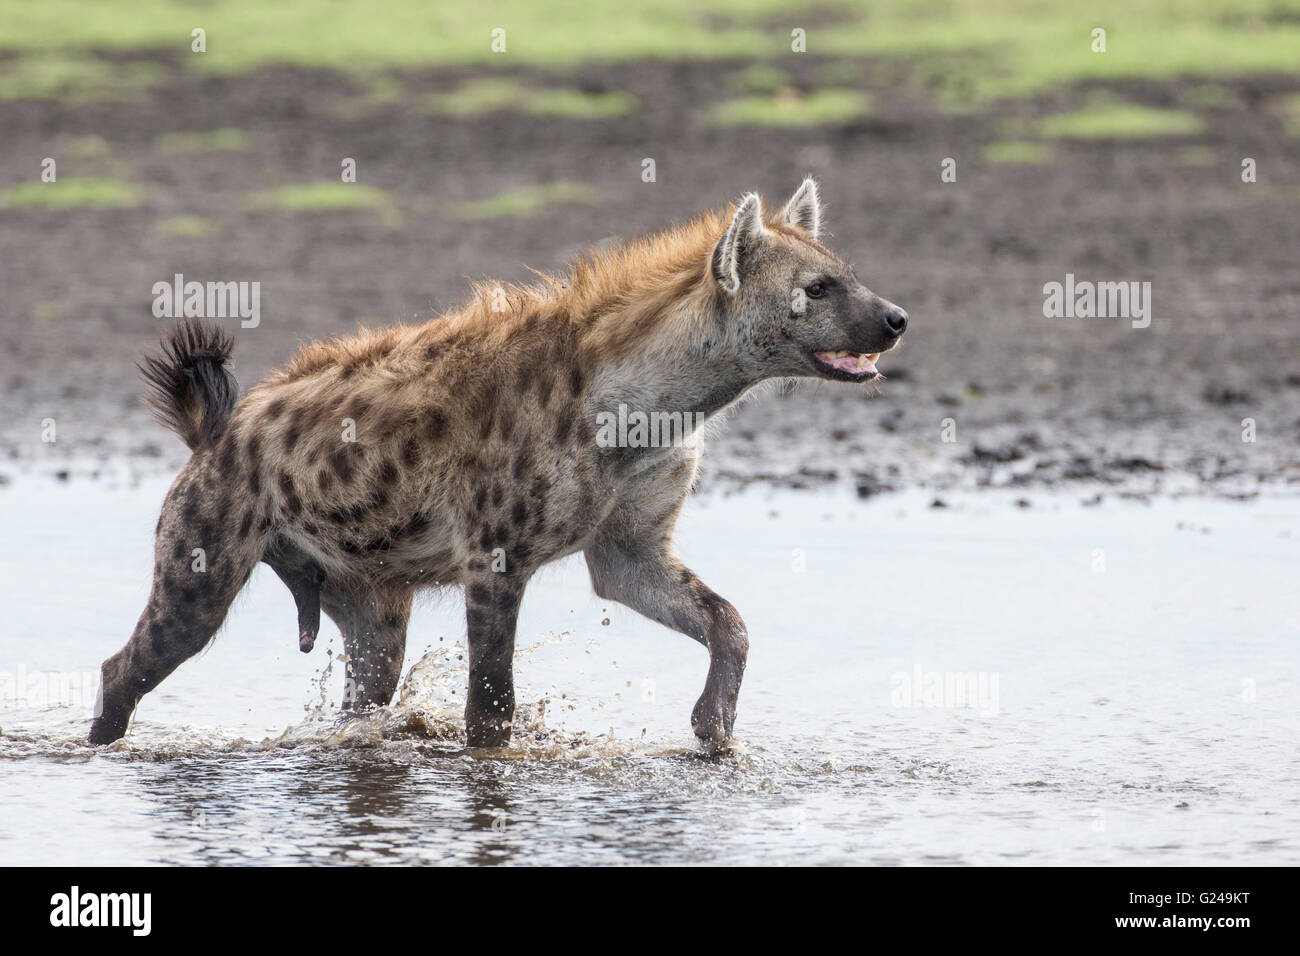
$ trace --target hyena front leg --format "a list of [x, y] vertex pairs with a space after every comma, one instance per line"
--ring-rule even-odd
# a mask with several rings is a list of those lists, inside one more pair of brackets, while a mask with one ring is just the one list
[[340, 629], [347, 658], [343, 710], [352, 713], [360, 713], [389, 704], [397, 688], [404, 660], [407, 628], [413, 597], [412, 592], [370, 594], [326, 582], [320, 591], [321, 606]]
[[510, 739], [515, 706], [513, 678], [513, 660], [518, 614], [524, 590], [524, 583], [518, 574], [488, 572], [471, 575], [466, 580], [466, 609], [470, 670], [465, 718], [468, 746], [473, 747], [503, 747]]
[[149, 601], [126, 645], [102, 664], [100, 697], [88, 739], [91, 744], [107, 744], [123, 736], [138, 701], [186, 660], [203, 648], [222, 624], [232, 602], [246, 582], [261, 553], [251, 504], [242, 513], [231, 506], [215, 476], [188, 467], [176, 481], [164, 502], [155, 543], [155, 569]]
[[691, 719], [695, 735], [714, 748], [722, 745], [732, 737], [738, 696], [747, 657], [748, 637], [744, 623], [732, 605], [705, 585], [670, 552], [666, 539], [652, 534], [643, 538], [644, 544], [619, 541], [607, 535], [599, 537], [585, 552], [593, 586], [598, 596], [620, 602], [659, 623], [695, 639], [707, 647], [711, 658], [704, 690], [693, 710]]

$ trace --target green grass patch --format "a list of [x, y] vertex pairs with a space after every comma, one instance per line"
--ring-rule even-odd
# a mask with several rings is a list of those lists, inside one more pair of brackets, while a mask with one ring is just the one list
[[540, 90], [527, 101], [526, 111], [535, 116], [560, 118], [593, 120], [614, 118], [629, 115], [637, 109], [637, 101], [632, 95], [616, 91], [597, 93], [589, 93], [577, 90]]
[[1100, 104], [1070, 113], [1045, 117], [1037, 123], [1037, 132], [1043, 137], [1085, 140], [1156, 138], [1170, 136], [1189, 136], [1198, 134], [1204, 130], [1203, 121], [1193, 113], [1131, 104]]
[[837, 89], [822, 89], [802, 96], [792, 91], [772, 96], [747, 96], [719, 104], [707, 113], [710, 121], [726, 125], [746, 125], [788, 127], [797, 127], [846, 124], [855, 121], [867, 113], [870, 105], [869, 98], [864, 94], [853, 90]]
[[[465, 7], [414, 0], [390, 0], [378, 5], [310, 0], [207, 0], [200, 4], [178, 0], [133, 0], [127, 16], [118, 5], [87, 0], [6, 3], [0, 49], [56, 56], [75, 62], [85, 50], [161, 50], [176, 55], [190, 69], [231, 73], [273, 63], [361, 71], [393, 68], [512, 64], [572, 68], [575, 64], [643, 59], [724, 59], [760, 61], [782, 68], [792, 56], [790, 28], [806, 28], [808, 55], [845, 59], [895, 57], [954, 62], [952, 69], [936, 78], [935, 94], [957, 101], [1031, 95], [1072, 82], [1296, 73], [1300, 68], [1300, 0], [1096, 0], [1084, 9], [1054, 0], [820, 0], [812, 6], [794, 0], [633, 0], [618, 4], [591, 4], [582, 0], [501, 0]], [[199, 25], [207, 31], [207, 54], [190, 53], [190, 31]], [[1093, 53], [1091, 29], [1107, 30], [1106, 53]], [[492, 30], [505, 29], [506, 52], [493, 52]], [[62, 82], [37, 84], [58, 97]], [[73, 77], [83, 90], [96, 87]]]
[[283, 211], [293, 213], [316, 213], [363, 210], [383, 210], [390, 207], [390, 199], [385, 192], [374, 187], [356, 183], [345, 183], [340, 181], [293, 185], [264, 191], [251, 195], [249, 205], [255, 209]]
[[750, 94], [772, 94], [791, 86], [791, 77], [787, 71], [773, 65], [760, 63], [751, 65], [729, 76], [727, 80], [728, 86], [737, 93]]
[[80, 56], [52, 53], [17, 57], [0, 61], [0, 100], [31, 100], [56, 101], [71, 105], [110, 102], [124, 102], [137, 99], [147, 90], [160, 82], [166, 73], [160, 65], [150, 62], [114, 63], [86, 54]]
[[465, 220], [482, 220], [504, 218], [526, 218], [535, 216], [550, 206], [562, 204], [583, 204], [594, 203], [599, 195], [589, 186], [579, 183], [559, 181], [550, 183], [519, 187], [486, 199], [448, 204], [444, 212], [451, 218]]
[[205, 217], [194, 215], [185, 215], [164, 218], [155, 223], [154, 230], [159, 235], [172, 238], [201, 238], [209, 236], [217, 231], [217, 224], [212, 220]]
[[493, 77], [467, 81], [451, 92], [436, 94], [430, 98], [430, 108], [437, 113], [461, 118], [508, 110], [544, 117], [599, 120], [628, 115], [635, 111], [637, 103], [634, 97], [622, 92], [590, 93], [574, 89], [535, 89], [510, 78]]
[[251, 148], [252, 141], [251, 136], [242, 130], [230, 128], [223, 128], [211, 131], [189, 132], [173, 132], [160, 135], [156, 141], [156, 145], [162, 152], [170, 154], [199, 154], [219, 152], [233, 152], [246, 151]]
[[1001, 140], [988, 144], [983, 151], [983, 156], [986, 161], [999, 164], [1040, 165], [1050, 162], [1053, 157], [1053, 150], [1046, 144], [1034, 142], [1013, 140]]
[[0, 192], [0, 208], [37, 207], [52, 209], [95, 209], [124, 208], [139, 205], [142, 197], [140, 189], [135, 185], [119, 180], [86, 177], [62, 179], [52, 183], [36, 182], [21, 183]]
[[484, 78], [465, 82], [452, 92], [435, 94], [430, 99], [430, 109], [440, 114], [458, 117], [467, 117], [512, 108], [525, 94], [525, 89], [518, 81], [508, 78]]

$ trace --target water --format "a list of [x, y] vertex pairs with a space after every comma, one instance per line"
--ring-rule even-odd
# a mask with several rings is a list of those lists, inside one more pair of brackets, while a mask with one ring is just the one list
[[340, 863], [613, 864], [639, 863], [1300, 864], [1298, 500], [1116, 502], [1085, 508], [1076, 496], [1034, 495], [1029, 509], [998, 493], [948, 497], [943, 510], [919, 494], [859, 500], [846, 492], [760, 492], [692, 500], [679, 527], [682, 556], [747, 618], [752, 648], [736, 726], [742, 752], [715, 760], [698, 753], [688, 716], [705, 678], [704, 648], [593, 596], [578, 557], [542, 572], [523, 605], [516, 673], [528, 733], [501, 754], [468, 753], [460, 742], [464, 625], [458, 596], [428, 601], [413, 615], [403, 698], [384, 714], [337, 729], [332, 718], [341, 694], [340, 638], [328, 623], [312, 655], [297, 652], [293, 601], [268, 569], [261, 568], [214, 644], [143, 701], [127, 740], [99, 751], [83, 745], [99, 662], [127, 637], [148, 593], [152, 530], [165, 482], [49, 482], [21, 476], [0, 493], [0, 864]]

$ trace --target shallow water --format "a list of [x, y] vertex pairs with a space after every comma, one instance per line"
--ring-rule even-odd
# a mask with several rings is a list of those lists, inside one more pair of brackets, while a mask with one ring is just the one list
[[707, 668], [703, 647], [592, 596], [580, 558], [546, 569], [531, 586], [522, 613], [516, 674], [529, 731], [503, 753], [468, 753], [460, 742], [464, 625], [457, 595], [425, 603], [413, 615], [403, 696], [388, 712], [337, 729], [333, 720], [342, 684], [338, 634], [328, 623], [312, 655], [297, 652], [293, 601], [267, 568], [260, 569], [213, 645], [144, 700], [127, 740], [97, 752], [83, 745], [99, 663], [127, 637], [148, 593], [152, 528], [166, 483], [51, 483], [21, 476], [0, 493], [0, 863], [767, 863], [1300, 864], [1300, 769], [1297, 679], [1300, 674], [1300, 500], [1109, 501], [1087, 508], [1075, 497], [1032, 496], [1029, 509], [998, 493], [948, 497], [946, 509], [917, 494], [859, 500], [850, 493], [760, 492], [692, 500], [679, 527], [682, 556], [748, 620], [752, 649], [737, 721], [740, 753], [712, 760], [698, 753], [687, 719]]

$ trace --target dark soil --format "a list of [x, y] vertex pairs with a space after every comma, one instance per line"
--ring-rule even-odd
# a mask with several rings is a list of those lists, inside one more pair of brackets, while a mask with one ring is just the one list
[[[1055, 161], [1041, 166], [990, 165], [980, 154], [1008, 120], [1080, 106], [1084, 88], [972, 115], [944, 115], [906, 83], [873, 88], [875, 115], [848, 127], [804, 129], [714, 128], [699, 117], [725, 90], [737, 65], [646, 63], [537, 74], [530, 83], [632, 92], [642, 105], [634, 117], [596, 121], [542, 119], [508, 112], [455, 120], [421, 111], [424, 94], [453, 88], [467, 74], [442, 70], [399, 74], [408, 95], [399, 101], [364, 105], [362, 87], [344, 76], [313, 71], [270, 70], [234, 79], [186, 75], [134, 102], [72, 107], [32, 102], [0, 102], [4, 147], [0, 189], [36, 178], [42, 157], [57, 157], [60, 177], [113, 174], [145, 188], [143, 206], [105, 211], [0, 210], [0, 452], [3, 471], [88, 472], [127, 464], [133, 470], [176, 467], [187, 454], [178, 441], [149, 420], [133, 364], [167, 322], [151, 315], [152, 284], [178, 273], [197, 280], [260, 280], [262, 325], [234, 332], [240, 380], [249, 385], [308, 340], [434, 314], [464, 296], [466, 278], [528, 279], [527, 267], [554, 270], [589, 242], [655, 230], [754, 188], [780, 202], [809, 171], [821, 179], [833, 244], [874, 290], [908, 308], [913, 320], [903, 349], [880, 363], [888, 381], [872, 389], [815, 383], [761, 394], [743, 406], [710, 444], [706, 483], [723, 487], [760, 481], [796, 487], [843, 481], [866, 497], [905, 487], [1109, 485], [1122, 494], [1199, 491], [1232, 495], [1300, 488], [1300, 154], [1268, 103], [1294, 80], [1229, 82], [1242, 106], [1204, 113], [1210, 130], [1196, 139], [1059, 145]], [[1133, 329], [1126, 319], [1044, 319], [1042, 286], [1069, 273], [1090, 281], [1150, 280], [1156, 317], [1148, 329]], [[337, 180], [342, 157], [356, 158], [360, 181], [396, 196], [401, 221], [370, 211], [305, 214], [251, 210], [247, 194], [281, 185]], [[458, 222], [444, 214], [448, 203], [557, 179], [590, 184], [600, 201], [553, 207], [533, 219]], [[251, 151], [169, 156], [154, 145], [161, 133], [225, 127], [249, 131]], [[180, 214], [208, 217], [218, 230], [206, 238], [167, 238], [155, 229], [159, 220]], [[1182, 105], [1183, 85], [1143, 83], [1120, 92], [1150, 105]], [[69, 142], [92, 134], [108, 141], [109, 158], [77, 159]], [[1258, 161], [1259, 183], [1242, 184], [1239, 164], [1246, 155]], [[1210, 165], [1189, 165], [1180, 158], [1190, 145], [1209, 149]], [[957, 158], [958, 182], [940, 181], [943, 158]], [[658, 183], [641, 182], [642, 158], [657, 162]], [[42, 419], [57, 421], [57, 443], [41, 442]], [[1257, 441], [1242, 442], [1243, 419], [1254, 419]], [[957, 439], [942, 441], [946, 418]]]

